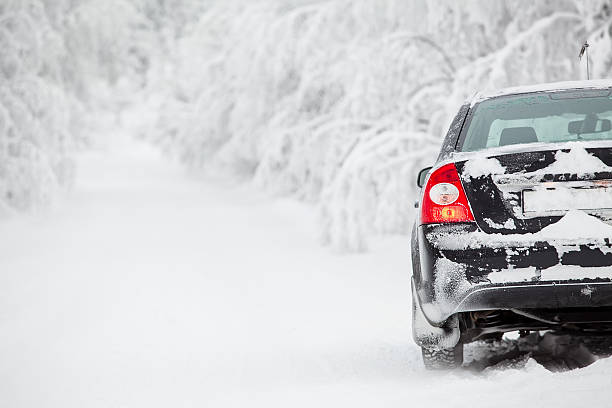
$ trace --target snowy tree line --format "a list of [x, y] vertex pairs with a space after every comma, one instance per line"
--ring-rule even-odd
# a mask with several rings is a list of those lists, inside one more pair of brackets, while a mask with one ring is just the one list
[[46, 10], [41, 2], [2, 1], [0, 8], [0, 213], [35, 206], [48, 201], [59, 187], [70, 182], [71, 167], [68, 157], [72, 141], [70, 136], [72, 100], [67, 96], [62, 82], [60, 61], [65, 51], [64, 40], [56, 28], [53, 13], [57, 10]]
[[179, 23], [201, 7], [186, 1], [160, 0], [156, 2], [117, 0], [0, 0], [0, 216], [19, 210], [36, 210], [52, 203], [59, 193], [71, 186], [75, 173], [73, 157], [74, 152], [89, 145], [101, 124], [99, 119], [108, 112], [115, 113], [129, 101], [124, 97], [126, 89], [132, 92], [144, 91], [146, 75], [165, 35], [166, 20], [170, 20], [179, 28]]
[[[583, 78], [585, 74], [576, 57], [581, 43], [589, 38], [593, 78], [609, 77], [612, 64], [611, 50], [612, 4], [611, 0], [463, 0], [332, 0], [310, 1], [262, 0], [255, 1], [139, 0], [0, 0], [3, 90], [0, 109], [0, 202], [22, 208], [38, 201], [34, 197], [69, 182], [68, 155], [80, 139], [88, 140], [88, 121], [100, 108], [120, 112], [127, 107], [141, 120], [139, 133], [191, 167], [228, 171], [274, 193], [292, 196], [319, 205], [322, 241], [340, 250], [364, 250], [370, 235], [408, 233], [414, 213], [416, 171], [432, 162], [451, 118], [463, 100], [477, 90], [532, 83]], [[11, 151], [16, 144], [28, 145], [37, 154]], [[21, 67], [11, 74], [9, 61]], [[27, 105], [30, 96], [37, 106]]]
[[158, 143], [191, 166], [218, 166], [253, 179], [257, 184], [276, 193], [289, 194], [320, 205], [322, 241], [338, 249], [361, 250], [367, 247], [366, 239], [373, 234], [410, 233], [416, 195], [415, 173], [432, 162], [450, 120], [464, 100], [477, 90], [585, 77], [577, 56], [582, 41], [590, 39], [594, 78], [608, 77], [612, 63], [610, 37], [612, 13], [610, 1], [557, 0], [553, 1], [511, 0], [487, 1], [473, 0], [334, 0], [288, 4], [284, 1], [219, 2], [210, 7], [178, 42], [168, 70], [159, 83], [164, 85], [162, 92], [154, 92], [158, 121], [147, 133]]

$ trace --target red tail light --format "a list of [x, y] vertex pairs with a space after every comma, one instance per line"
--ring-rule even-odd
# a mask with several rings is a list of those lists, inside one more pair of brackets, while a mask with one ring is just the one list
[[457, 171], [454, 162], [441, 167], [433, 172], [430, 176], [425, 188], [421, 208], [421, 224], [440, 223], [450, 223], [475, 221], [471, 211]]

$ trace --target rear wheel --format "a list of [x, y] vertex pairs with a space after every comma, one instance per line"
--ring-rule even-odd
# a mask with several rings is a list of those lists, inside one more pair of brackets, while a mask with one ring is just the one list
[[463, 362], [463, 344], [459, 343], [454, 348], [442, 349], [438, 350], [432, 349], [422, 348], [422, 357], [426, 369], [431, 370], [447, 370], [460, 367]]

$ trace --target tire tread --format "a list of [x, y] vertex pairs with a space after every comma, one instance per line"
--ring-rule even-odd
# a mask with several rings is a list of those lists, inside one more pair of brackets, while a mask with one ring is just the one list
[[426, 369], [431, 370], [445, 370], [457, 368], [461, 366], [463, 362], [463, 344], [460, 343], [453, 348], [443, 349], [439, 350], [422, 348], [422, 357]]

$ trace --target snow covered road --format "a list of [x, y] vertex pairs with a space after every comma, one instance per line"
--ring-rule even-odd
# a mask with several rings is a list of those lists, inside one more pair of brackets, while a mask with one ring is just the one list
[[0, 222], [0, 407], [109, 407], [384, 406], [472, 407], [509, 406], [573, 406], [590, 402], [594, 406], [609, 406], [612, 395], [612, 362], [604, 359], [584, 369], [554, 375], [531, 359], [524, 368], [497, 368], [475, 373], [430, 374], [421, 367], [420, 353], [410, 338], [409, 245], [408, 239], [389, 239], [376, 243], [370, 254], [338, 256], [318, 246], [312, 210], [290, 200], [273, 200], [244, 187], [194, 180], [146, 146], [126, 144], [105, 153], [90, 153], [80, 158], [78, 183], [68, 202], [52, 214]]

